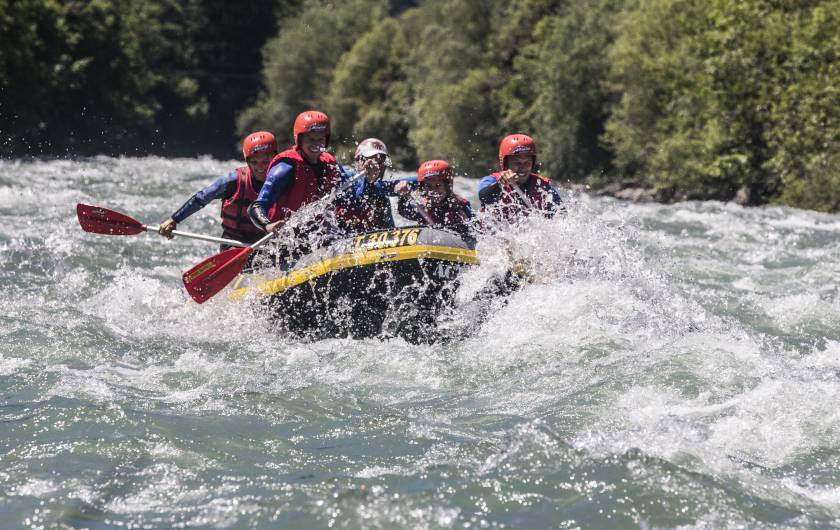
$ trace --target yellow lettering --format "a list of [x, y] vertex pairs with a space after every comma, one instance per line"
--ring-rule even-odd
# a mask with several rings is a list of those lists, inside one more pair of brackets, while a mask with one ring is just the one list
[[406, 238], [406, 241], [408, 245], [414, 245], [417, 241], [419, 233], [419, 229], [412, 229]]
[[184, 279], [186, 283], [191, 283], [197, 278], [201, 276], [206, 272], [215, 268], [216, 264], [212, 261], [210, 261], [188, 275]]

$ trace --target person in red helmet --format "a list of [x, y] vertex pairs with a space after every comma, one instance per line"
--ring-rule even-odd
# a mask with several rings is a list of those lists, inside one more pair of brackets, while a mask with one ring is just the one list
[[[270, 161], [274, 158], [278, 150], [277, 141], [271, 132], [259, 131], [247, 135], [243, 141], [242, 148], [246, 166], [237, 168], [219, 178], [187, 200], [181, 207], [158, 227], [159, 233], [170, 238], [177, 225], [215, 199], [222, 199], [221, 214], [223, 230], [223, 237], [247, 243], [254, 243], [265, 234], [252, 224], [247, 213], [248, 208], [256, 198], [265, 180]], [[222, 245], [223, 250], [228, 246]]]
[[289, 218], [291, 214], [305, 205], [328, 195], [336, 186], [342, 178], [339, 166], [335, 158], [326, 151], [330, 137], [330, 122], [328, 116], [320, 111], [312, 110], [300, 113], [294, 122], [293, 131], [294, 145], [275, 156], [270, 163], [266, 180], [257, 198], [248, 211], [250, 218], [254, 224], [267, 232], [277, 231]]
[[478, 193], [483, 212], [491, 211], [510, 223], [533, 212], [538, 212], [547, 217], [551, 217], [565, 210], [559, 193], [552, 185], [549, 179], [535, 172], [537, 157], [537, 149], [534, 140], [529, 136], [522, 134], [507, 135], [501, 142], [499, 149], [499, 159], [500, 171], [492, 173], [480, 180]]
[[402, 193], [398, 203], [398, 211], [402, 216], [419, 224], [450, 228], [464, 235], [471, 234], [473, 227], [474, 212], [468, 200], [455, 194], [453, 190], [454, 174], [449, 164], [443, 160], [430, 160], [420, 165], [417, 175], [421, 196], [418, 202], [412, 199], [408, 193]]

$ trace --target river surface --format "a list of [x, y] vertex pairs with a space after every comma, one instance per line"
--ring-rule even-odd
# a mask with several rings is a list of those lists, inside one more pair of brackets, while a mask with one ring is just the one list
[[[534, 282], [482, 313], [467, 308], [451, 317], [472, 329], [467, 338], [442, 345], [412, 345], [402, 341], [334, 339], [309, 344], [283, 335], [257, 306], [230, 302], [222, 295], [200, 306], [191, 301], [181, 285], [181, 272], [218, 251], [215, 244], [146, 234], [123, 237], [88, 234], [79, 229], [74, 210], [77, 202], [107, 206], [153, 225], [162, 221], [193, 193], [235, 165], [210, 159], [96, 158], [77, 161], [0, 161], [0, 466], [0, 527], [13, 529], [328, 528], [837, 528], [840, 516], [840, 217], [784, 208], [746, 209], [716, 202], [669, 205], [638, 205], [565, 193], [570, 213], [563, 219], [535, 222], [508, 239], [509, 250], [500, 251], [498, 240], [481, 240], [482, 267], [465, 275], [463, 301], [513, 254], [528, 258], [539, 273]], [[219, 235], [217, 202], [184, 222], [180, 230]], [[476, 181], [462, 181], [457, 190], [473, 199]]]

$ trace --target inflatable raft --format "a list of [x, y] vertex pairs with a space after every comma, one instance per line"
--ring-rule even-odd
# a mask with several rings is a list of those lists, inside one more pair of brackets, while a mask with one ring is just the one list
[[434, 341], [435, 320], [438, 314], [453, 303], [459, 276], [463, 269], [480, 263], [473, 241], [449, 231], [425, 227], [412, 226], [361, 234], [337, 241], [302, 258], [286, 270], [268, 268], [241, 275], [236, 279], [230, 295], [233, 299], [256, 298], [267, 305], [280, 322], [292, 333], [311, 339], [348, 336], [356, 338], [400, 336], [413, 343]]

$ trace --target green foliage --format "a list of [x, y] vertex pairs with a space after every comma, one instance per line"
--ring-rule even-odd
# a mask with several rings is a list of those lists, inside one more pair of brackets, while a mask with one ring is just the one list
[[556, 178], [602, 184], [629, 178], [654, 186], [662, 199], [729, 199], [745, 188], [756, 205], [768, 202], [840, 212], [840, 0], [593, 0], [581, 3], [564, 0], [422, 0], [418, 2], [291, 0], [225, 2], [221, 0], [0, 0], [0, 155], [122, 152], [184, 154], [210, 151], [230, 157], [242, 134], [257, 129], [270, 129], [286, 144], [296, 114], [311, 107], [326, 111], [333, 119], [333, 147], [345, 161], [359, 139], [374, 135], [387, 142], [397, 165], [413, 170], [423, 159], [446, 158], [461, 175], [480, 176], [495, 168], [498, 140], [512, 132], [528, 133], [536, 139], [543, 172]]
[[[230, 153], [234, 111], [246, 105], [256, 92], [256, 74], [261, 64], [260, 43], [260, 19], [274, 27], [274, 14], [257, 0], [244, 0], [234, 5], [216, 0], [106, 0], [78, 1], [32, 0], [0, 0], [0, 128], [3, 140], [0, 144], [0, 155], [40, 154], [147, 153], [181, 154], [202, 152], [222, 145], [224, 154]], [[251, 79], [245, 83], [235, 67], [251, 64]], [[234, 35], [239, 42], [219, 40]], [[240, 48], [250, 48], [250, 55], [239, 53]], [[221, 115], [224, 131], [217, 126]]]
[[563, 179], [580, 180], [592, 173], [600, 173], [610, 168], [611, 156], [600, 144], [609, 96], [604, 84], [609, 72], [609, 64], [606, 51], [614, 37], [612, 28], [622, 3], [616, 0], [599, 0], [585, 3], [570, 3], [558, 12], [541, 18], [533, 31], [533, 42], [525, 47], [513, 62], [512, 75], [502, 90], [504, 118], [508, 130], [530, 132], [538, 142], [543, 171]]
[[125, 149], [138, 143], [141, 135], [151, 135], [167, 97], [179, 108], [194, 104], [193, 94], [179, 93], [178, 86], [189, 86], [189, 77], [183, 74], [167, 75], [159, 66], [165, 64], [184, 72], [189, 61], [188, 52], [177, 40], [180, 9], [174, 1], [151, 3], [136, 0], [113, 2], [108, 0], [56, 2], [48, 0], [4, 0], [0, 6], [3, 41], [0, 71], [0, 88], [3, 92], [2, 129], [15, 132], [0, 147], [3, 153], [26, 152], [34, 153], [70, 150], [83, 153]]
[[401, 65], [409, 51], [409, 45], [399, 23], [393, 18], [383, 20], [370, 31], [359, 38], [352, 47], [341, 59], [336, 67], [325, 106], [330, 112], [335, 125], [333, 133], [337, 143], [344, 143], [346, 151], [351, 152], [358, 141], [368, 137], [378, 137], [388, 145], [395, 164], [402, 166], [413, 166], [415, 161], [413, 148], [408, 144], [407, 135], [410, 126], [408, 117], [403, 110], [409, 105], [408, 88]]
[[[619, 28], [619, 35], [611, 51], [612, 89], [620, 99], [607, 123], [606, 140], [614, 147], [617, 167], [624, 173], [640, 173], [661, 188], [673, 186], [675, 181], [689, 186], [702, 179], [703, 173], [696, 174], [697, 159], [702, 157], [704, 142], [697, 138], [696, 129], [709, 121], [697, 120], [710, 88], [699, 83], [705, 74], [701, 60], [690, 47], [691, 41], [683, 36], [701, 32], [704, 7], [693, 0], [650, 0], [623, 14]], [[675, 160], [685, 160], [675, 168], [666, 163]], [[670, 142], [670, 149], [663, 148], [666, 142]]]
[[497, 74], [485, 52], [486, 37], [492, 31], [491, 20], [486, 14], [497, 9], [498, 1], [478, 3], [467, 0], [431, 1], [422, 6], [419, 18], [428, 20], [416, 34], [420, 37], [405, 62], [408, 82], [412, 89], [412, 103], [409, 109], [411, 124], [409, 138], [417, 154], [419, 162], [430, 159], [446, 159], [453, 165], [457, 173], [478, 176], [485, 174], [499, 139], [498, 113], [493, 96]]
[[278, 18], [276, 13], [295, 12], [300, 2], [296, 0], [239, 0], [232, 2], [225, 0], [182, 0], [186, 14], [185, 27], [177, 39], [189, 47], [192, 64], [188, 72], [196, 82], [196, 103], [186, 109], [189, 120], [179, 120], [169, 128], [168, 134], [190, 153], [212, 153], [220, 157], [238, 156], [241, 151], [241, 138], [236, 129], [236, 115], [254, 103], [260, 87], [260, 71], [262, 67], [262, 48], [265, 42], [277, 32]]
[[50, 103], [48, 96], [51, 83], [51, 70], [46, 63], [50, 54], [47, 39], [55, 39], [54, 34], [61, 32], [54, 22], [58, 17], [60, 10], [58, 3], [38, 0], [0, 0], [0, 121], [3, 140], [0, 144], [0, 153], [12, 152], [21, 149], [25, 137], [34, 137], [44, 125], [44, 112]]
[[419, 160], [444, 159], [450, 162], [458, 173], [476, 177], [486, 174], [489, 164], [495, 158], [499, 139], [497, 110], [498, 106], [494, 101], [494, 87], [498, 74], [494, 67], [482, 70], [473, 69], [459, 82], [447, 84], [436, 89], [434, 94], [420, 100], [416, 103], [417, 123], [411, 130], [410, 137], [417, 150]]
[[[753, 0], [744, 2], [677, 0], [650, 0], [627, 12], [611, 54], [614, 89], [620, 100], [607, 123], [607, 139], [614, 149], [619, 170], [644, 175], [665, 197], [730, 199], [740, 187], [747, 187], [755, 204], [775, 199], [787, 204], [837, 210], [837, 192], [816, 189], [838, 181], [838, 172], [830, 168], [828, 153], [837, 152], [838, 117], [836, 92], [828, 87], [837, 87], [838, 4], [837, 0], [784, 2]], [[804, 190], [811, 190], [813, 197], [806, 199]]]
[[790, 43], [786, 51], [785, 61], [779, 65], [784, 75], [795, 82], [775, 87], [772, 96], [777, 102], [770, 109], [770, 121], [772, 125], [767, 135], [768, 147], [772, 155], [765, 164], [766, 171], [778, 175], [783, 184], [783, 190], [776, 202], [800, 207], [833, 212], [840, 212], [840, 103], [840, 1], [824, 2], [810, 10], [798, 12], [798, 23], [791, 27]]
[[265, 45], [263, 76], [264, 89], [257, 102], [242, 113], [237, 121], [238, 132], [243, 135], [252, 130], [265, 129], [275, 131], [282, 146], [285, 138], [290, 143], [293, 122], [298, 113], [311, 108], [323, 108], [336, 67], [341, 58], [366, 31], [370, 25], [385, 17], [388, 3], [384, 0], [350, 0], [335, 3], [324, 0], [305, 0], [296, 17], [283, 20], [277, 35]]

